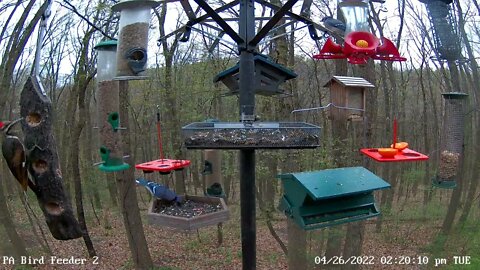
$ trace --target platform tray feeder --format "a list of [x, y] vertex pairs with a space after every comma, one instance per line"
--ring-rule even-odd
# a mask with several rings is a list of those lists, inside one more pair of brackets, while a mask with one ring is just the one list
[[[284, 94], [283, 90], [279, 89], [279, 85], [290, 79], [296, 78], [297, 74], [281, 65], [278, 64], [272, 61], [266, 56], [258, 54], [259, 55], [254, 56], [255, 70], [254, 83], [255, 87], [254, 90], [256, 94], [267, 96], [282, 94]], [[239, 94], [239, 64], [238, 64], [218, 74], [214, 79], [215, 83], [220, 81], [228, 87], [230, 91], [229, 95]]]
[[191, 162], [188, 160], [165, 159], [164, 159], [157, 159], [159, 160], [155, 160], [134, 165], [136, 169], [141, 170], [145, 173], [151, 173], [155, 171], [157, 171], [161, 174], [168, 174], [172, 171], [178, 171], [183, 169], [189, 166]]
[[391, 188], [389, 184], [368, 170], [362, 167], [349, 167], [308, 172], [290, 173], [279, 175], [284, 187], [285, 193], [281, 199], [279, 209], [284, 212], [287, 217], [293, 219], [298, 226], [304, 230], [312, 230], [366, 219], [377, 216], [380, 212], [375, 203], [373, 191], [377, 190]]
[[251, 123], [237, 122], [195, 122], [183, 127], [182, 130], [184, 138], [184, 142], [187, 149], [295, 149], [314, 148], [319, 146], [320, 142], [320, 127], [306, 123], [296, 122], [255, 122]]
[[229, 219], [229, 211], [223, 199], [218, 197], [206, 197], [186, 195], [182, 204], [169, 203], [158, 199], [154, 199], [149, 207], [147, 217], [149, 224], [164, 227], [168, 227], [179, 230], [190, 231], [224, 222]]

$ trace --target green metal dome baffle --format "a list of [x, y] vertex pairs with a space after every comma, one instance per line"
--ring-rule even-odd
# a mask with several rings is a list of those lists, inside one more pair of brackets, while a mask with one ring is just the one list
[[377, 190], [391, 188], [389, 184], [368, 170], [362, 167], [350, 167], [307, 172], [281, 174], [279, 177], [282, 180], [285, 193], [280, 201], [280, 210], [284, 212], [288, 218], [292, 218], [303, 230], [312, 230], [370, 218], [380, 214], [374, 200], [373, 191]]
[[[296, 78], [297, 74], [291, 70], [270, 60], [266, 55], [256, 54], [253, 59], [255, 64], [254, 79], [254, 90], [256, 94], [270, 96], [280, 94], [284, 94], [283, 90], [279, 89], [279, 85], [290, 79]], [[238, 64], [218, 74], [214, 79], [214, 83], [221, 81], [228, 87], [231, 92], [230, 94], [239, 94], [239, 74], [240, 66]]]

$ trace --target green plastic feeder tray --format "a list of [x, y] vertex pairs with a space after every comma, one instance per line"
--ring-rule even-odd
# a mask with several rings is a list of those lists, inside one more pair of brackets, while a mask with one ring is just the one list
[[457, 184], [455, 180], [451, 179], [442, 179], [438, 177], [434, 177], [433, 179], [432, 177], [432, 186], [437, 188], [448, 189], [455, 189], [457, 186]]
[[283, 174], [278, 176], [282, 181], [285, 193], [280, 201], [280, 210], [284, 212], [288, 218], [292, 218], [303, 230], [310, 230], [322, 228], [370, 218], [380, 214], [374, 200], [373, 191], [377, 190], [391, 188], [389, 184], [368, 170], [362, 167], [350, 167], [308, 172], [292, 173]]
[[[284, 94], [284, 91], [279, 88], [281, 84], [290, 79], [296, 78], [297, 74], [291, 70], [274, 62], [265, 55], [258, 54], [254, 56], [255, 71], [254, 81], [254, 90], [256, 94], [268, 96], [280, 94]], [[230, 91], [230, 94], [239, 94], [239, 76], [240, 66], [238, 64], [220, 73], [214, 78], [214, 82], [218, 82], [220, 81], [228, 87]]]
[[124, 162], [122, 158], [111, 158], [110, 155], [110, 150], [103, 146], [100, 149], [100, 154], [103, 161], [103, 163], [99, 165], [99, 169], [102, 171], [107, 172], [115, 172], [125, 170], [130, 168], [130, 165]]

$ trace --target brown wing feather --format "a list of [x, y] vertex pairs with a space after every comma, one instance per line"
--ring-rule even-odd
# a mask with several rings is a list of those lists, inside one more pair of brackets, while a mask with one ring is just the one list
[[29, 179], [25, 162], [25, 151], [23, 145], [17, 137], [13, 136], [7, 136], [2, 144], [2, 152], [5, 159], [10, 170], [22, 187], [24, 191], [26, 191], [29, 183]]

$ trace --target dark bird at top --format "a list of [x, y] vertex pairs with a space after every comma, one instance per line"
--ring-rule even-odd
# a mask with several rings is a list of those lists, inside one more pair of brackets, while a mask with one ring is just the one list
[[335, 31], [339, 31], [344, 32], [346, 31], [346, 27], [345, 23], [341, 21], [330, 16], [325, 16], [327, 17], [322, 18], [321, 22], [323, 22], [327, 29], [329, 29]]

